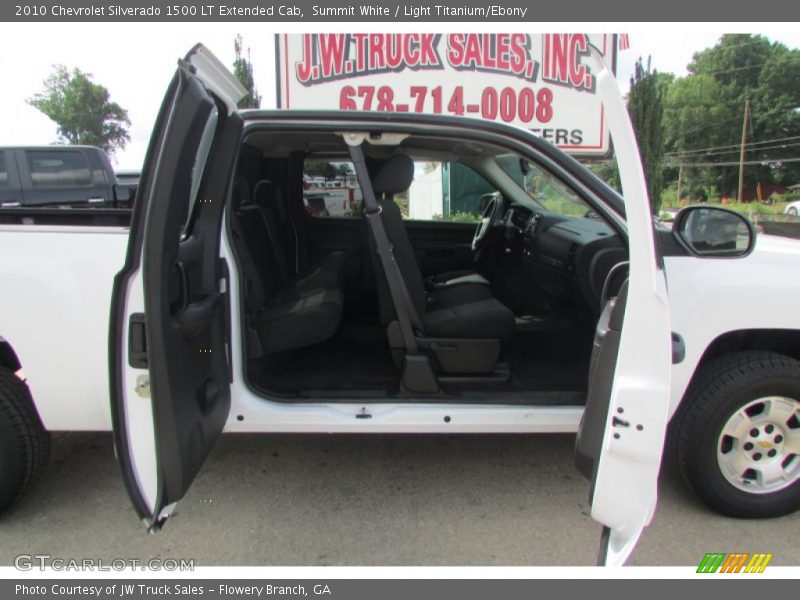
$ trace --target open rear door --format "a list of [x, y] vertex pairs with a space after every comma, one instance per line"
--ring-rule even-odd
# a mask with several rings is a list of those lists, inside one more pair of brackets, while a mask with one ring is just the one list
[[225, 425], [230, 409], [230, 379], [227, 266], [219, 255], [223, 211], [229, 191], [243, 124], [235, 105], [246, 91], [208, 50], [198, 44], [180, 63], [165, 97], [150, 142], [135, 206], [125, 266], [115, 279], [110, 327], [111, 406], [116, 450], [130, 497], [137, 511], [149, 528], [159, 528], [177, 501], [183, 497]]
[[619, 167], [625, 202], [629, 241], [629, 276], [616, 297], [608, 300], [598, 323], [591, 365], [587, 406], [580, 426], [576, 448], [576, 465], [591, 481], [591, 516], [604, 526], [599, 564], [620, 565], [627, 559], [654, 512], [657, 499], [657, 484], [668, 417], [668, 404], [671, 362], [671, 337], [665, 275], [656, 239], [644, 175], [633, 129], [620, 91], [611, 73], [597, 52], [595, 57], [601, 66], [597, 82], [608, 120]]

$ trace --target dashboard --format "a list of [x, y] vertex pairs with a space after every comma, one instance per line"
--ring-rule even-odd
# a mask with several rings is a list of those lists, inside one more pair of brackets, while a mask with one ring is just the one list
[[605, 222], [589, 213], [582, 217], [569, 217], [555, 213], [537, 212], [519, 204], [512, 204], [503, 215], [505, 254], [522, 261], [536, 285], [552, 296], [571, 301], [583, 299], [593, 311], [598, 311], [604, 284], [609, 273], [616, 264], [627, 260], [627, 249], [614, 229]]

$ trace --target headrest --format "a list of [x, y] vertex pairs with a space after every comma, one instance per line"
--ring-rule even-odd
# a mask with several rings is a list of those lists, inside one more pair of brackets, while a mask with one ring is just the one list
[[372, 179], [373, 188], [376, 196], [386, 195], [389, 196], [403, 192], [409, 189], [414, 177], [414, 164], [412, 159], [408, 155], [399, 154], [394, 156], [382, 164], [377, 170]]
[[273, 201], [275, 194], [275, 187], [272, 181], [267, 179], [261, 179], [256, 183], [253, 194], [253, 203], [257, 205], [264, 205]]

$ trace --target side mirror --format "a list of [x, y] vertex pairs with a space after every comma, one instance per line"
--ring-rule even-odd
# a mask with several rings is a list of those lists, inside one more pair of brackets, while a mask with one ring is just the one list
[[746, 256], [754, 249], [756, 237], [756, 231], [752, 223], [742, 215], [729, 209], [706, 205], [695, 205], [684, 208], [676, 215], [673, 226], [673, 234], [680, 244], [692, 254], [702, 257], [725, 257], [734, 258]]

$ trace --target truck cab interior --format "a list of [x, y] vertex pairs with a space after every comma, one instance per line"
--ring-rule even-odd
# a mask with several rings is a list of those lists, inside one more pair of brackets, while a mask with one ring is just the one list
[[581, 405], [585, 400], [593, 336], [602, 301], [625, 279], [626, 243], [616, 224], [602, 218], [571, 185], [503, 148], [467, 140], [420, 135], [376, 134], [359, 146], [366, 168], [360, 171], [342, 134], [316, 132], [256, 130], [247, 135], [239, 157], [226, 223], [239, 272], [246, 382], [254, 391], [274, 401], [307, 402], [311, 399], [372, 402], [401, 401], [552, 405]]

